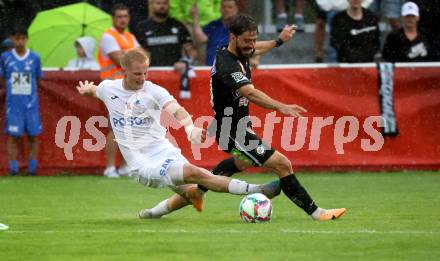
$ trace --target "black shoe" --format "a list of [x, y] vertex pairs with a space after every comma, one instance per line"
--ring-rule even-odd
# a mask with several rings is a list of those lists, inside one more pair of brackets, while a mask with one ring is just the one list
[[316, 57], [315, 59], [315, 63], [323, 63], [323, 58], [319, 57]]
[[8, 174], [11, 176], [18, 176], [19, 173], [14, 171], [12, 171]]
[[37, 173], [35, 172], [29, 172], [29, 174], [28, 172], [29, 176], [37, 176]]

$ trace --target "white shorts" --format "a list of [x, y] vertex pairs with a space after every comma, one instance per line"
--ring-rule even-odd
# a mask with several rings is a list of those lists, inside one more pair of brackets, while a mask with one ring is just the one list
[[179, 185], [184, 184], [183, 177], [183, 165], [189, 161], [181, 154], [180, 149], [176, 149], [168, 149], [156, 155], [145, 160], [145, 164], [140, 168], [136, 171], [134, 171], [133, 176], [138, 182], [146, 186], [154, 188], [158, 188], [169, 187], [173, 188]]

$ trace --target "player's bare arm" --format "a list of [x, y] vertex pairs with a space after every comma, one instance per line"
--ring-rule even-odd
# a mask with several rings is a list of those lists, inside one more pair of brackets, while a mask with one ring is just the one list
[[265, 53], [276, 47], [277, 47], [290, 40], [296, 32], [297, 27], [295, 26], [297, 25], [286, 25], [282, 31], [279, 35], [279, 38], [276, 40], [262, 41], [258, 41], [256, 42], [255, 51], [254, 55], [260, 55]]
[[200, 25], [199, 20], [199, 10], [197, 4], [194, 4], [191, 9], [190, 13], [192, 17], [192, 23], [193, 35], [195, 42], [199, 44], [202, 43], [206, 43], [208, 39], [207, 35], [203, 32], [203, 30]]
[[285, 104], [274, 99], [269, 96], [263, 92], [255, 88], [252, 84], [248, 84], [239, 88], [240, 94], [248, 99], [255, 104], [263, 108], [276, 110], [285, 115], [296, 117], [302, 117], [301, 113], [306, 112], [306, 109], [298, 105], [294, 104]]
[[188, 139], [191, 143], [196, 144], [200, 144], [206, 140], [206, 130], [196, 127], [193, 122], [191, 115], [175, 100], [169, 102], [164, 105], [164, 110], [172, 115], [184, 128]]
[[78, 91], [81, 95], [91, 96], [93, 97], [97, 97], [96, 95], [96, 91], [98, 87], [99, 86], [94, 85], [94, 82], [90, 82], [86, 81], [84, 82], [80, 81], [76, 87]]

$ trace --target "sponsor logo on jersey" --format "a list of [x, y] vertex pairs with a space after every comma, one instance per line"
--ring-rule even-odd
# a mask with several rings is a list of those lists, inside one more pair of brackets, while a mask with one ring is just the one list
[[257, 147], [256, 150], [257, 154], [262, 155], [264, 154], [266, 149], [261, 145]]
[[408, 58], [413, 59], [419, 56], [424, 57], [426, 57], [428, 53], [426, 48], [423, 42], [420, 43], [411, 47], [410, 51], [408, 55]]
[[245, 97], [241, 97], [239, 101], [239, 106], [247, 106], [249, 104], [249, 100]]
[[177, 35], [165, 35], [167, 36], [163, 36], [151, 37], [147, 39], [147, 42], [149, 46], [153, 46], [169, 44], [176, 44], [180, 41], [179, 40]]
[[239, 83], [244, 81], [248, 81], [247, 77], [241, 72], [233, 72], [235, 73], [231, 73], [231, 77], [235, 80], [236, 83]]
[[354, 29], [350, 30], [350, 34], [354, 36], [357, 35], [370, 32], [376, 30], [376, 26], [370, 26], [368, 27], [367, 27], [359, 29]]
[[148, 122], [152, 120], [152, 118], [150, 117], [143, 118], [135, 117], [130, 117], [126, 118], [120, 117], [122, 118], [112, 118], [113, 123], [114, 127], [121, 126], [119, 127], [131, 126], [135, 126], [146, 125], [147, 123]]

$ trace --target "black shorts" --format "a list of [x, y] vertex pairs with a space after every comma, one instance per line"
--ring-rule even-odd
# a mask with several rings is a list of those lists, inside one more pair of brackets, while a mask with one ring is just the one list
[[251, 130], [247, 130], [245, 134], [241, 137], [228, 137], [228, 142], [219, 142], [219, 137], [217, 136], [216, 140], [222, 150], [248, 163], [253, 166], [261, 166], [274, 154], [275, 150], [265, 143]]

